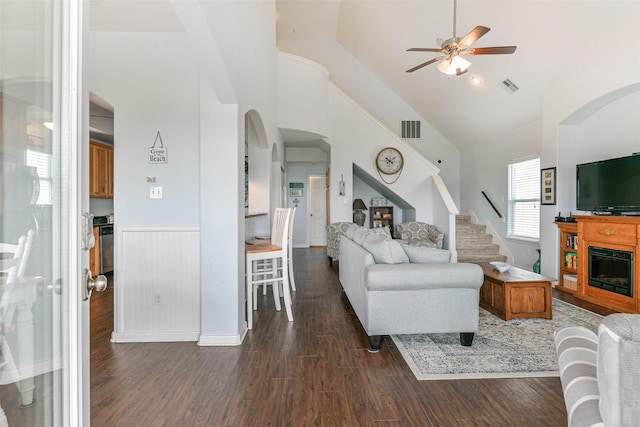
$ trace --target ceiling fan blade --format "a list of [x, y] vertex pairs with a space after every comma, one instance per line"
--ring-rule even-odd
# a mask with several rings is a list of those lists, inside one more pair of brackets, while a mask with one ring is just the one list
[[515, 46], [502, 46], [500, 47], [486, 47], [474, 48], [466, 50], [465, 53], [472, 55], [500, 54], [511, 54], [515, 52], [517, 47]]
[[447, 57], [445, 56], [442, 56], [438, 57], [418, 65], [410, 69], [406, 70], [407, 73], [410, 73], [417, 70], [422, 68], [433, 63], [441, 60]]
[[409, 48], [411, 49], [407, 49], [407, 51], [417, 51], [434, 52], [441, 52], [442, 50], [442, 48]]
[[463, 45], [463, 47], [468, 47], [476, 41], [485, 34], [490, 31], [490, 28], [482, 26], [477, 26], [462, 39], [458, 43], [458, 45]]

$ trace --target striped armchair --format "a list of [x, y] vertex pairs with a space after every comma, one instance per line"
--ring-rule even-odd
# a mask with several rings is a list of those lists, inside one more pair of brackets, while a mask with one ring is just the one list
[[443, 245], [444, 234], [439, 232], [435, 226], [422, 222], [406, 222], [398, 224], [394, 227], [396, 238], [400, 238], [406, 243], [413, 246], [421, 246], [442, 249]]
[[555, 342], [558, 365], [564, 395], [569, 427], [640, 426], [640, 377], [638, 369], [640, 365], [640, 314], [613, 314], [604, 318], [599, 327], [598, 335], [584, 327], [574, 326], [561, 329], [555, 332]]

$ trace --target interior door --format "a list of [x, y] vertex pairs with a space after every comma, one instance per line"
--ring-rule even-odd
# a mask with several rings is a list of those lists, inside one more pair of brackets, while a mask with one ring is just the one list
[[326, 246], [326, 204], [325, 200], [326, 192], [326, 176], [309, 176], [309, 192], [307, 210], [308, 208], [308, 234], [309, 246]]
[[[89, 426], [88, 325], [88, 302], [82, 300], [81, 285], [84, 269], [88, 264], [88, 252], [82, 248], [82, 211], [88, 208], [88, 129], [82, 119], [88, 98], [81, 84], [83, 10], [81, 1], [21, 1], [1, 0], [0, 5], [0, 243], [20, 242], [20, 236], [30, 236], [19, 258], [24, 267], [17, 278], [0, 277], [5, 283], [0, 288], [0, 341], [3, 359], [0, 369], [0, 425], [19, 426]], [[91, 241], [84, 238], [85, 248]]]

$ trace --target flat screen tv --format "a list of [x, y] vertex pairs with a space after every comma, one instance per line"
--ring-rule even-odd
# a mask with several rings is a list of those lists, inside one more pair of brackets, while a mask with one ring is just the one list
[[596, 214], [609, 214], [618, 215], [627, 214], [640, 215], [640, 154], [576, 165], [577, 181], [577, 211], [590, 211]]

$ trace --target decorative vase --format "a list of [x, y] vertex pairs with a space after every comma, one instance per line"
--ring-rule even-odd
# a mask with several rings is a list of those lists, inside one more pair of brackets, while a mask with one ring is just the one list
[[536, 250], [538, 253], [538, 257], [536, 261], [534, 262], [533, 267], [532, 266], [534, 272], [539, 274], [540, 273], [541, 265], [541, 249], [536, 249]]
[[365, 219], [366, 215], [365, 213], [359, 210], [356, 210], [353, 214], [353, 222], [360, 226], [364, 226]]

